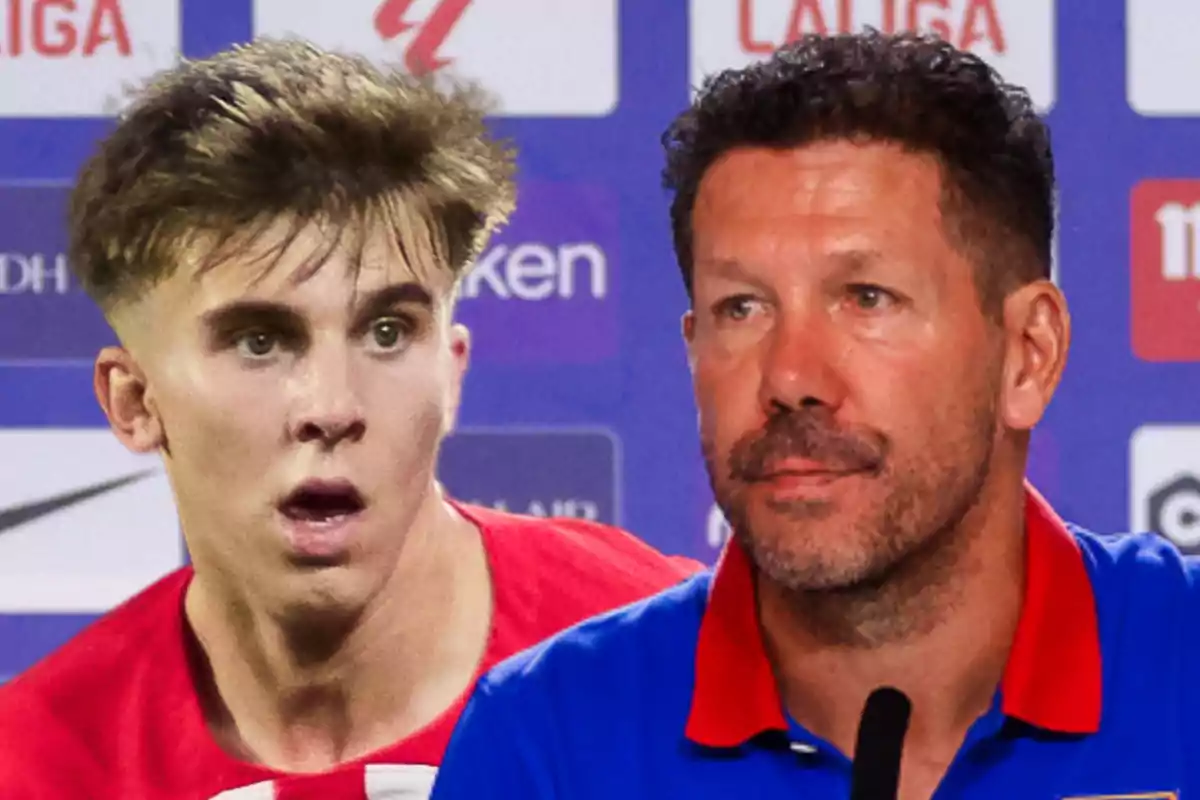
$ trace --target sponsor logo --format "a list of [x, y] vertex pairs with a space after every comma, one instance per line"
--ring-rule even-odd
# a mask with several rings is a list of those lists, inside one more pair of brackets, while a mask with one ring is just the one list
[[1200, 426], [1164, 426], [1150, 425], [1138, 429], [1131, 440], [1131, 529], [1138, 532], [1150, 531], [1166, 537], [1186, 553], [1200, 553]]
[[1156, 180], [1139, 183], [1131, 194], [1131, 334], [1133, 351], [1141, 359], [1160, 362], [1200, 360], [1200, 180]]
[[567, 3], [542, 0], [506, 0], [502, 2], [463, 0], [344, 0], [335, 4], [321, 0], [254, 0], [254, 28], [256, 35], [299, 35], [325, 47], [360, 53], [379, 62], [395, 62], [417, 75], [447, 68], [460, 76], [477, 79], [498, 96], [500, 116], [605, 116], [616, 107], [618, 92], [617, 52], [618, 20], [616, 0], [593, 0]]
[[721, 550], [732, 535], [732, 528], [719, 506], [715, 502], [710, 506], [705, 523], [705, 539], [708, 546], [715, 551]]
[[63, 225], [68, 187], [55, 185], [0, 185], [0, 217], [6, 221], [0, 232], [0, 363], [11, 364], [51, 361], [89, 361], [99, 348], [115, 342], [115, 336], [90, 298], [76, 286], [68, 269], [66, 254], [66, 233]]
[[0, 59], [6, 79], [0, 83], [0, 116], [15, 117], [42, 116], [96, 116], [111, 113], [112, 100], [124, 94], [125, 88], [174, 63], [180, 48], [178, 0], [0, 0]]
[[443, 442], [439, 464], [439, 478], [452, 496], [461, 501], [504, 511], [542, 517], [575, 517], [620, 526], [619, 469], [619, 445], [615, 435], [607, 430], [543, 429], [461, 429]]
[[21, 465], [20, 469], [5, 470], [0, 485], [0, 613], [103, 613], [186, 561], [171, 490], [156, 457], [133, 455], [126, 451], [107, 429], [0, 430], [0, 448], [6, 464]]
[[1200, 4], [1189, 2], [1151, 3], [1126, 0], [1124, 21], [1126, 38], [1127, 101], [1134, 111], [1145, 116], [1190, 115], [1200, 111], [1200, 85], [1186, 78], [1200, 71], [1200, 52], [1195, 45], [1195, 32], [1200, 25]]
[[616, 356], [619, 342], [615, 303], [617, 276], [615, 248], [618, 236], [615, 198], [598, 187], [531, 184], [521, 187], [520, 202], [511, 224], [496, 236], [459, 285], [457, 318], [472, 329], [475, 353], [478, 361], [510, 364], [543, 363], [578, 364], [600, 362]]
[[1061, 800], [1178, 800], [1180, 794], [1174, 790], [1167, 792], [1153, 792], [1126, 794], [1084, 795], [1078, 795], [1064, 796]]
[[155, 470], [143, 470], [131, 474], [38, 499], [7, 507], [0, 507], [0, 534], [43, 518], [85, 501], [102, 495], [143, 479], [153, 474]]
[[412, 36], [402, 46], [405, 67], [411, 72], [418, 74], [433, 72], [450, 64], [452, 59], [442, 57], [439, 52], [471, 4], [473, 0], [441, 0], [429, 10], [428, 16], [419, 23], [412, 21], [411, 16], [416, 0], [386, 0], [375, 10], [374, 27], [381, 40], [387, 42], [395, 41], [411, 32]]
[[1051, 0], [1033, 3], [1016, 0], [719, 0], [691, 0], [691, 86], [700, 87], [706, 75], [729, 67], [742, 67], [766, 56], [780, 46], [809, 33], [855, 32], [869, 25], [886, 32], [916, 30], [932, 33], [987, 60], [1009, 81], [1026, 87], [1040, 112], [1048, 111], [1055, 99], [1057, 77], [1055, 65], [1055, 3]]

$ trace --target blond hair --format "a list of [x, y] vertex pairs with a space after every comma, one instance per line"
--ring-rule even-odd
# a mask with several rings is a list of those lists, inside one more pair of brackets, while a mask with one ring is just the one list
[[411, 261], [415, 249], [456, 277], [478, 256], [493, 231], [507, 220], [515, 205], [513, 151], [489, 135], [485, 121], [491, 98], [477, 85], [462, 81], [440, 86], [432, 79], [379, 68], [362, 57], [328, 52], [300, 40], [262, 39], [203, 60], [186, 62], [155, 77], [144, 87], [81, 171], [69, 203], [69, 260], [80, 284], [106, 313], [142, 294], [176, 269], [188, 247], [202, 241], [211, 263], [228, 256], [282, 217], [299, 227], [311, 221], [333, 222], [341, 232], [354, 223], [382, 222], [390, 226], [394, 241]]

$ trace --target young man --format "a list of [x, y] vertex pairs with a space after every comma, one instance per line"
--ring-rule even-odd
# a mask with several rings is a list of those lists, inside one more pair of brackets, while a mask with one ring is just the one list
[[622, 531], [591, 523], [524, 518], [459, 504], [442, 492], [433, 474], [440, 442], [453, 425], [469, 351], [467, 332], [451, 321], [455, 281], [514, 207], [512, 152], [488, 137], [480, 91], [434, 85], [295, 42], [262, 41], [166, 72], [143, 93], [81, 173], [70, 207], [71, 260], [80, 280], [106, 313], [122, 344], [98, 354], [95, 390], [116, 436], [133, 451], [161, 453], [173, 487], [193, 567], [170, 574], [0, 690], [0, 794], [7, 800], [368, 799], [424, 796], [465, 696], [483, 669], [576, 621], [676, 584], [700, 565], [663, 556]]
[[[1188, 798], [1200, 791], [1198, 566], [1155, 535], [1101, 537], [1068, 526], [1024, 480], [1030, 437], [1060, 381], [1071, 335], [1066, 303], [1049, 276], [1054, 210], [1054, 171], [1048, 132], [1022, 89], [1006, 84], [977, 58], [933, 37], [864, 35], [804, 38], [762, 63], [715, 77], [665, 138], [676, 252], [692, 302], [683, 325], [714, 493], [736, 533], [714, 573], [569, 631], [502, 666], [481, 681], [446, 754], [434, 793], [435, 800], [868, 797], [1060, 800], [1067, 798]], [[870, 696], [894, 698], [892, 724], [875, 725], [876, 713], [859, 717]]]

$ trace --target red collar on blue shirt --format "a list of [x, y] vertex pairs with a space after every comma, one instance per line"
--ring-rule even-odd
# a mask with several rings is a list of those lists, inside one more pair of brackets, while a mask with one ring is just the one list
[[[1101, 661], [1097, 618], [1092, 586], [1078, 543], [1048, 503], [1032, 487], [1026, 485], [1026, 583], [1021, 614], [1001, 685], [1002, 711], [1007, 715], [1046, 730], [1067, 733], [1091, 733], [1098, 730], [1101, 704]], [[733, 747], [766, 730], [788, 730], [781, 699], [759, 632], [750, 561], [741, 548], [732, 542], [723, 552], [716, 569], [698, 639], [693, 697], [685, 735], [693, 742], [713, 747]]]

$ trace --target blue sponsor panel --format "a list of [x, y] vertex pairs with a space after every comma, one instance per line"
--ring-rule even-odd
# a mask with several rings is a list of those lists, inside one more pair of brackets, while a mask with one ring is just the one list
[[62, 614], [0, 615], [0, 684], [5, 682], [31, 666], [75, 635], [96, 618], [94, 615]]
[[95, 305], [73, 280], [68, 268], [65, 223], [68, 186], [48, 184], [44, 185], [0, 185], [0, 219], [5, 220], [0, 230], [0, 363], [89, 362], [100, 347], [115, 342], [115, 337]]
[[1031, 437], [1030, 446], [1029, 463], [1027, 471], [1028, 480], [1052, 503], [1059, 502], [1061, 490], [1061, 460], [1060, 448], [1053, 428], [1042, 426], [1036, 429]]
[[615, 435], [602, 430], [511, 429], [469, 430], [457, 432], [443, 443], [439, 466], [442, 481], [455, 499], [502, 510], [537, 516], [575, 517], [611, 524], [620, 524], [619, 472], [619, 448]]
[[617, 257], [618, 227], [617, 202], [613, 193], [602, 186], [529, 182], [519, 185], [518, 207], [510, 224], [495, 236], [460, 285], [457, 318], [475, 332], [476, 358], [483, 363], [520, 365], [587, 364], [611, 360], [618, 354], [617, 304]]

